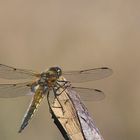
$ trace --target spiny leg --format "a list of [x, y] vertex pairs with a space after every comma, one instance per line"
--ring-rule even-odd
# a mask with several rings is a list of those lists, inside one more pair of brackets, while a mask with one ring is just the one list
[[56, 83], [57, 87], [58, 85], [60, 90], [60, 88], [64, 89], [59, 93], [55, 93], [58, 95], [61, 95], [67, 88], [69, 86], [64, 86], [69, 82], [65, 81], [66, 82], [62, 85], [60, 85], [57, 81]]
[[[62, 80], [57, 80], [57, 83], [60, 85], [58, 86], [62, 86], [61, 87], [66, 85], [67, 83], [71, 84], [69, 83], [71, 82]], [[61, 85], [58, 83], [63, 83], [65, 84]]]
[[[67, 86], [64, 86], [68, 83], [70, 82], [66, 81], [63, 81], [57, 80], [56, 85], [51, 89], [53, 89], [54, 95], [60, 105], [61, 108], [64, 115], [64, 111], [65, 112], [61, 103], [58, 97], [56, 97], [60, 95], [66, 90]], [[56, 92], [61, 88], [64, 89], [59, 93]], [[65, 84], [62, 85], [57, 82], [62, 82]]]
[[67, 83], [71, 83], [69, 81], [61, 80], [57, 80], [57, 82]]
[[[60, 87], [56, 87], [58, 88], [56, 89], [53, 88], [54, 95], [57, 100], [59, 103], [61, 107], [62, 108], [63, 108], [57, 96], [57, 95], [56, 91], [60, 89]], [[52, 111], [50, 103], [50, 99], [49, 98], [50, 92], [48, 91], [47, 96], [47, 100], [49, 107], [51, 113]], [[63, 112], [63, 109], [62, 110]]]
[[57, 98], [58, 94], [56, 93], [57, 91], [53, 88], [54, 95], [58, 102], [62, 110], [63, 114], [65, 113], [64, 109], [58, 97]]

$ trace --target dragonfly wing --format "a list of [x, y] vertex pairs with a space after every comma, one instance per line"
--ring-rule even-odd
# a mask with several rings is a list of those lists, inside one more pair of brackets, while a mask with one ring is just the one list
[[0, 98], [11, 98], [27, 95], [32, 95], [31, 88], [29, 85], [29, 82], [24, 83], [12, 84], [0, 84]]
[[101, 67], [103, 68], [98, 68], [85, 70], [77, 71], [69, 71], [63, 72], [63, 76], [69, 81], [74, 83], [78, 83], [92, 81], [97, 80], [110, 76], [112, 74], [112, 70], [106, 67]]
[[78, 87], [72, 87], [72, 89], [76, 91], [80, 96], [81, 100], [86, 101], [97, 101], [101, 100], [105, 98], [105, 95], [101, 90], [88, 88]]
[[38, 74], [37, 73], [32, 71], [33, 70], [29, 70], [19, 69], [12, 67], [6, 65], [0, 64], [0, 78], [8, 79], [12, 80], [11, 79], [15, 80], [13, 79], [35, 79], [35, 78]]

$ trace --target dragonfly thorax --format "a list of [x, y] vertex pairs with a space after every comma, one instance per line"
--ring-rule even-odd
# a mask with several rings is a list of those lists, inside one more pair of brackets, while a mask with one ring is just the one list
[[52, 67], [46, 72], [42, 72], [40, 76], [40, 80], [39, 78], [38, 83], [39, 84], [43, 86], [47, 86], [45, 85], [49, 86], [53, 86], [54, 84], [61, 75], [62, 73], [61, 69], [58, 67]]

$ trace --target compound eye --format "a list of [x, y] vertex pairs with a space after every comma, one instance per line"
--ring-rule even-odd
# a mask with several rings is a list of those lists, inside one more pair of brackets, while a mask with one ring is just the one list
[[58, 67], [52, 67], [48, 70], [55, 72], [55, 75], [56, 73], [59, 78], [62, 74], [62, 72], [60, 68]]
[[61, 76], [62, 74], [62, 70], [58, 67], [56, 67], [56, 70], [58, 74], [58, 76]]

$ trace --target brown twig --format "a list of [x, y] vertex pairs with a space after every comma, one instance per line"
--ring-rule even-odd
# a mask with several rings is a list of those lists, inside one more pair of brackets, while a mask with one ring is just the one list
[[[56, 98], [50, 106], [51, 113], [55, 123], [59, 129], [65, 139], [66, 140], [103, 140], [103, 139], [99, 131], [96, 127], [92, 119], [89, 114], [87, 109], [83, 103], [81, 102], [80, 98], [76, 92], [70, 87], [69, 87], [59, 95], [57, 100]], [[60, 93], [63, 89], [60, 88]], [[60, 104], [58, 101], [59, 100], [61, 103], [61, 107]], [[62, 108], [63, 106], [63, 110]]]

